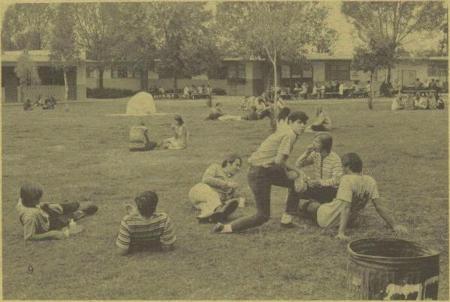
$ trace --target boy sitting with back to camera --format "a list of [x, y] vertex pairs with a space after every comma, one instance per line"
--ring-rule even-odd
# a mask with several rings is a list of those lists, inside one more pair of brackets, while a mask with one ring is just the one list
[[152, 191], [145, 191], [137, 196], [134, 200], [134, 205], [128, 204], [126, 207], [128, 214], [124, 216], [121, 222], [118, 236], [116, 242], [117, 250], [120, 255], [125, 255], [133, 251], [156, 248], [165, 251], [169, 251], [173, 249], [176, 238], [173, 226], [171, 220], [167, 214], [163, 212], [156, 212], [158, 197], [156, 193]]

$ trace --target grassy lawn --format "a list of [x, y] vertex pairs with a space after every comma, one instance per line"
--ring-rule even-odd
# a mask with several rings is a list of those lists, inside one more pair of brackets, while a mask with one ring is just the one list
[[[274, 188], [272, 192], [272, 219], [261, 227], [241, 234], [225, 235], [210, 234], [211, 225], [199, 225], [187, 197], [189, 189], [200, 180], [203, 172], [210, 163], [220, 161], [226, 153], [237, 152], [246, 159], [270, 133], [269, 120], [251, 121], [207, 122], [203, 120], [207, 113], [204, 101], [157, 101], [158, 111], [182, 114], [190, 131], [190, 145], [186, 151], [159, 151], [130, 154], [127, 149], [128, 129], [138, 118], [106, 115], [110, 113], [125, 113], [126, 100], [71, 104], [68, 113], [60, 105], [56, 110], [23, 112], [20, 106], [4, 106], [2, 115], [3, 139], [3, 294], [5, 299], [332, 299], [346, 299], [346, 246], [307, 221], [298, 220], [300, 228], [282, 229], [278, 223], [285, 205], [286, 189]], [[448, 300], [448, 111], [417, 111], [391, 112], [388, 102], [375, 103], [375, 110], [370, 113], [364, 101], [331, 101], [323, 104], [334, 122], [334, 150], [339, 154], [352, 151], [360, 153], [365, 165], [364, 170], [377, 180], [381, 195], [390, 201], [398, 219], [412, 231], [407, 238], [441, 251], [439, 299]], [[85, 232], [66, 240], [24, 243], [22, 229], [15, 209], [20, 183], [25, 180], [40, 182], [45, 188], [44, 201], [91, 199], [101, 208], [96, 215], [80, 222], [85, 228]], [[114, 244], [120, 221], [125, 212], [124, 205], [145, 189], [156, 190], [160, 198], [159, 209], [167, 212], [175, 222], [178, 240], [176, 250], [169, 253], [141, 253], [124, 257], [116, 256]], [[363, 213], [365, 223], [358, 229], [348, 231], [353, 239], [375, 236], [393, 236], [370, 204]], [[171, 115], [144, 118], [152, 137], [159, 139], [170, 136]], [[236, 177], [244, 186], [250, 205], [235, 212], [234, 217], [255, 213], [254, 204], [246, 180], [247, 165]], [[304, 133], [295, 147], [291, 161], [295, 160], [312, 140], [314, 134]], [[311, 117], [315, 114], [315, 104], [296, 102], [290, 108], [303, 110]], [[223, 98], [224, 109], [232, 114], [239, 114], [237, 100]], [[34, 268], [33, 273], [26, 273], [30, 264]]]

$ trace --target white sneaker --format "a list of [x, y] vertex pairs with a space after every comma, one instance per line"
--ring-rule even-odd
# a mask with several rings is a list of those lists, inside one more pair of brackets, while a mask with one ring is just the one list
[[293, 216], [289, 214], [285, 213], [284, 213], [281, 218], [281, 225], [284, 226], [292, 226], [293, 222]]

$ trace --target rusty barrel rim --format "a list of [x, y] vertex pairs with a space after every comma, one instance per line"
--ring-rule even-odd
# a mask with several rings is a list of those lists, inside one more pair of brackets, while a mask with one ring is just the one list
[[[351, 258], [358, 259], [365, 259], [370, 261], [385, 260], [390, 260], [403, 262], [404, 261], [412, 261], [416, 260], [433, 258], [438, 257], [440, 253], [433, 249], [424, 246], [415, 242], [405, 240], [396, 238], [365, 238], [351, 241], [347, 246], [347, 250]], [[376, 244], [402, 244], [406, 246], [414, 248], [421, 251], [423, 255], [407, 256], [392, 256], [374, 255], [370, 255], [358, 252], [354, 250], [354, 247], [365, 243], [370, 244], [378, 243]]]

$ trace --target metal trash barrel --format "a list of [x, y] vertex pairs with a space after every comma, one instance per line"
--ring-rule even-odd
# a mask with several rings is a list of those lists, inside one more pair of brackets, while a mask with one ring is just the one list
[[383, 239], [368, 238], [353, 241], [348, 244], [347, 249], [349, 254], [347, 268], [347, 279], [348, 299], [381, 300], [437, 300], [438, 296], [439, 272], [439, 253], [433, 250], [412, 242], [393, 238]]

